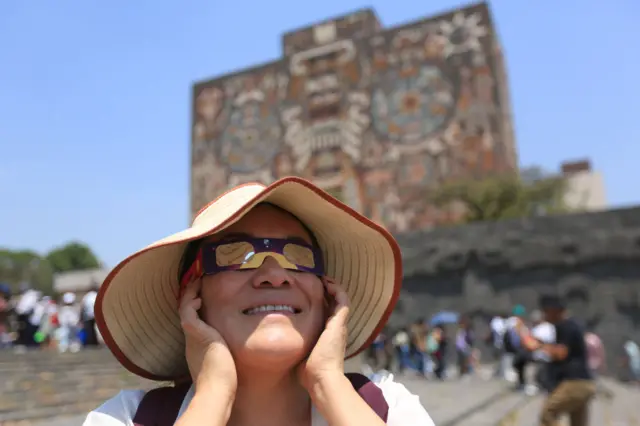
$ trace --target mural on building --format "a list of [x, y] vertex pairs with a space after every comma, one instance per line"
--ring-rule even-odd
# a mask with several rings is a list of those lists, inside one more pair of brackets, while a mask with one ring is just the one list
[[192, 156], [192, 209], [195, 213], [202, 206], [229, 187], [245, 182], [256, 181], [269, 183], [275, 180], [277, 173], [276, 161], [281, 149], [283, 133], [279, 115], [279, 105], [285, 99], [288, 77], [276, 67], [266, 67], [262, 69], [248, 72], [219, 81], [195, 91], [195, 121], [193, 133]]
[[448, 179], [484, 175], [514, 168], [512, 137], [504, 134], [506, 113], [501, 103], [505, 83], [498, 78], [505, 73], [494, 59], [497, 52], [487, 5], [481, 4], [394, 29], [382, 30], [373, 11], [365, 11], [286, 34], [283, 38], [284, 58], [260, 68], [196, 85], [194, 99], [192, 206], [194, 211], [231, 185], [252, 180], [268, 183], [279, 177], [294, 174], [308, 178], [335, 196], [394, 231], [428, 227], [453, 219], [462, 212], [454, 206], [446, 211], [439, 211], [427, 203], [428, 190]]

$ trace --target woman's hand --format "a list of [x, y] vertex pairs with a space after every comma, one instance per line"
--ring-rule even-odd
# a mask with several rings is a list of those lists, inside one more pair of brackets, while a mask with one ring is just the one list
[[344, 362], [347, 334], [347, 321], [349, 310], [349, 301], [346, 292], [337, 284], [325, 276], [322, 280], [330, 297], [329, 310], [329, 316], [324, 329], [307, 359], [298, 367], [298, 376], [302, 385], [310, 392], [315, 385], [325, 380], [344, 376]]
[[191, 376], [197, 392], [202, 390], [207, 394], [214, 388], [218, 398], [223, 393], [227, 393], [230, 398], [234, 398], [237, 387], [237, 375], [233, 358], [227, 345], [220, 333], [201, 319], [198, 313], [202, 305], [202, 301], [200, 297], [201, 279], [196, 279], [187, 285], [181, 300], [179, 310], [181, 325], [185, 334], [186, 344], [186, 357]]

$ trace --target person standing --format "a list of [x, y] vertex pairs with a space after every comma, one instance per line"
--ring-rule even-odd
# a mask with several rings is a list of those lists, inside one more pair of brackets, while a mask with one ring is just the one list
[[599, 336], [593, 332], [590, 331], [585, 334], [585, 338], [587, 350], [589, 368], [595, 377], [606, 372], [606, 355], [604, 345]]
[[59, 310], [58, 316], [59, 326], [55, 333], [58, 351], [62, 353], [69, 351], [72, 352], [78, 352], [80, 345], [77, 335], [77, 327], [80, 321], [78, 310], [74, 305], [76, 298], [74, 294], [69, 291], [62, 296], [62, 306]]
[[439, 380], [444, 380], [446, 377], [446, 359], [448, 344], [448, 338], [444, 324], [435, 324], [433, 327], [433, 336], [437, 344], [437, 348], [431, 355], [434, 365], [434, 376]]
[[11, 292], [10, 287], [6, 284], [0, 283], [0, 350], [9, 344], [9, 314], [11, 309], [10, 302], [11, 296]]
[[98, 284], [94, 282], [89, 292], [81, 299], [81, 318], [85, 337], [84, 346], [97, 346], [98, 344], [94, 312], [94, 306], [99, 288]]
[[589, 405], [595, 394], [596, 388], [588, 363], [588, 353], [585, 338], [585, 333], [580, 324], [568, 315], [563, 300], [556, 296], [543, 296], [540, 300], [540, 306], [544, 313], [545, 319], [555, 327], [555, 343], [549, 344], [539, 343], [536, 349], [547, 353], [551, 360], [550, 364], [552, 374], [550, 391], [545, 402], [540, 415], [540, 426], [555, 426], [560, 415], [565, 414], [569, 415], [571, 426], [589, 426], [588, 417]]
[[496, 363], [496, 368], [494, 372], [494, 377], [504, 377], [505, 366], [504, 355], [504, 336], [506, 328], [506, 324], [505, 315], [499, 314], [492, 318], [490, 322], [490, 328], [489, 343], [493, 349], [492, 353], [494, 360]]
[[[531, 313], [532, 328], [531, 329], [531, 336], [538, 342], [544, 344], [550, 344], [555, 343], [555, 327], [550, 323], [544, 320], [544, 315], [539, 309]], [[537, 387], [548, 392], [550, 389], [550, 380], [551, 374], [549, 364], [551, 360], [548, 354], [540, 350], [531, 352], [532, 361], [537, 365], [536, 376], [536, 381]]]
[[628, 368], [630, 375], [630, 381], [633, 383], [640, 384], [640, 346], [629, 337], [623, 345], [626, 357], [626, 361], [625, 364]]
[[526, 369], [529, 359], [529, 354], [522, 342], [523, 337], [529, 335], [528, 329], [525, 324], [523, 318], [526, 313], [526, 309], [521, 305], [516, 305], [513, 310], [513, 314], [506, 322], [506, 329], [504, 337], [504, 342], [505, 352], [509, 354], [512, 361], [512, 366], [515, 371], [517, 378], [517, 390], [525, 390], [526, 386]]
[[462, 317], [460, 320], [456, 336], [456, 349], [459, 377], [464, 377], [470, 373], [471, 365], [471, 352], [473, 348], [473, 338], [468, 318]]
[[17, 318], [18, 330], [18, 338], [15, 345], [22, 347], [33, 347], [37, 346], [34, 337], [38, 327], [37, 323], [34, 320], [34, 314], [40, 299], [40, 294], [37, 290], [31, 289], [30, 284], [24, 283], [20, 286], [20, 295], [17, 303], [15, 307], [15, 313]]
[[423, 318], [418, 318], [410, 327], [411, 349], [411, 358], [417, 372], [421, 375], [425, 375], [425, 364], [426, 342], [426, 337], [425, 322]]
[[402, 374], [407, 370], [412, 368], [412, 363], [410, 357], [410, 338], [406, 328], [402, 328], [396, 332], [392, 340], [392, 343], [395, 349], [396, 353], [398, 368], [398, 373]]

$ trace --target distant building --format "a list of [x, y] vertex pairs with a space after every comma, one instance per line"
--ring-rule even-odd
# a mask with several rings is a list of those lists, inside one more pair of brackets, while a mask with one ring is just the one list
[[567, 190], [564, 200], [568, 208], [585, 211], [596, 211], [603, 210], [607, 208], [604, 180], [602, 174], [596, 171], [592, 170], [591, 164], [589, 160], [582, 160], [580, 161], [566, 162], [562, 164], [561, 169], [562, 174], [567, 181]]
[[231, 186], [250, 181], [269, 183], [283, 176], [296, 175], [309, 179], [356, 210], [396, 232], [425, 228], [456, 219], [459, 213], [438, 209], [428, 203], [428, 191], [448, 179], [475, 178], [517, 170], [517, 161], [507, 77], [502, 50], [486, 3], [482, 2], [393, 28], [383, 28], [374, 11], [365, 9], [286, 33], [282, 37], [282, 57], [272, 62], [195, 84], [193, 88], [191, 163], [191, 215]]
[[75, 271], [60, 273], [54, 275], [53, 286], [54, 292], [59, 294], [64, 292], [85, 293], [90, 290], [94, 284], [102, 285], [104, 280], [110, 271], [106, 269], [91, 269], [89, 270]]

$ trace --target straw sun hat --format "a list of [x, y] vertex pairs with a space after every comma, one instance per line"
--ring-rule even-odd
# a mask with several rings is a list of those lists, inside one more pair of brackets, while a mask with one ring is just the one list
[[348, 294], [351, 304], [348, 325], [347, 357], [353, 356], [370, 344], [385, 324], [398, 298], [402, 277], [400, 250], [392, 236], [385, 230], [305, 180], [297, 177], [287, 177], [267, 186], [256, 183], [241, 185], [225, 193], [201, 210], [189, 228], [155, 242], [125, 259], [112, 270], [102, 285], [96, 301], [95, 312], [96, 322], [106, 344], [123, 366], [137, 375], [154, 380], [175, 380], [189, 376], [184, 353], [184, 337], [180, 324], [177, 296], [179, 288], [177, 276], [181, 257], [188, 242], [225, 229], [243, 217], [252, 207], [261, 202], [270, 202], [292, 213], [308, 226], [317, 239], [324, 256], [327, 274], [341, 284]]

